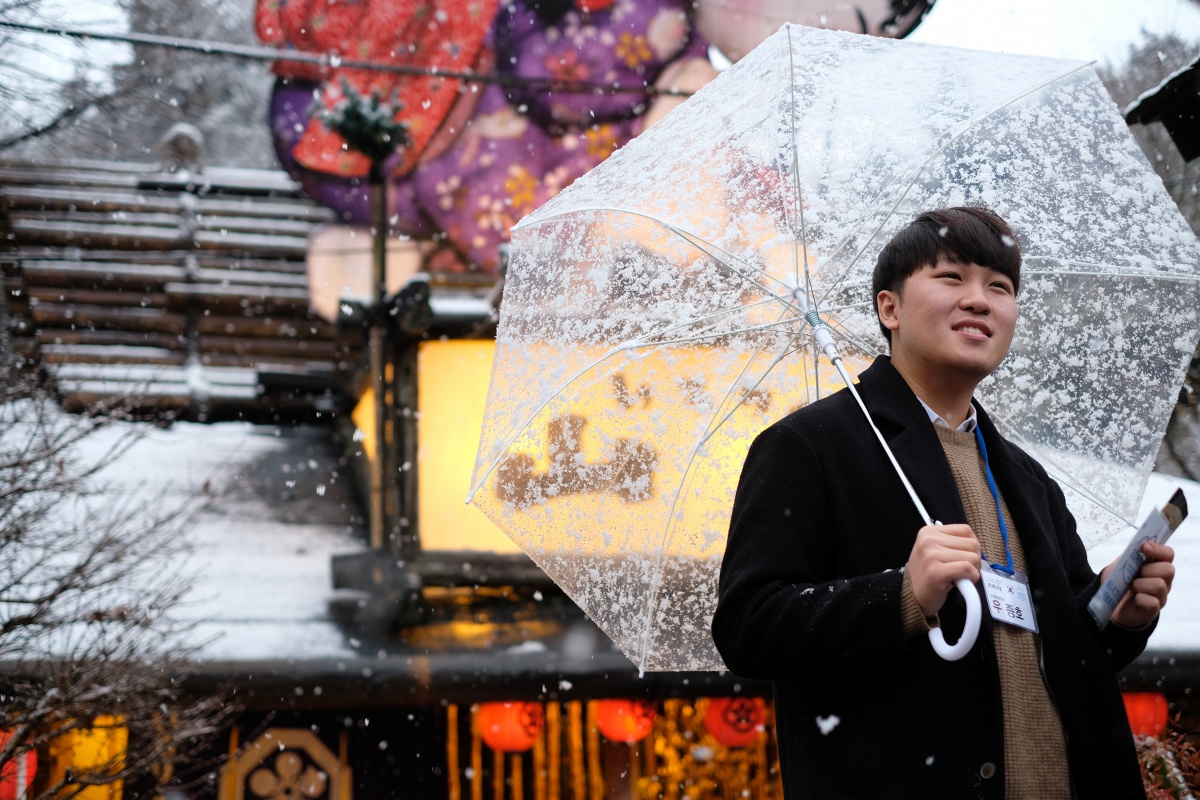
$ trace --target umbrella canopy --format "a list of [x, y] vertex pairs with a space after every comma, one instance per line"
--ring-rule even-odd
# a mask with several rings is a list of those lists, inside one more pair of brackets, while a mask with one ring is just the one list
[[786, 25], [711, 85], [516, 226], [472, 502], [504, 530], [644, 669], [722, 669], [708, 632], [733, 493], [748, 444], [770, 422], [840, 387], [836, 372], [822, 360], [801, 310], [813, 304], [832, 328], [847, 366], [858, 371], [885, 347], [874, 316], [869, 277], [879, 248], [920, 212], [935, 207], [983, 204], [1012, 223], [1025, 254], [1017, 335], [1010, 356], [978, 392], [1002, 432], [1033, 454], [1063, 486], [1085, 542], [1093, 545], [1129, 524], [1136, 510], [1196, 339], [1200, 248], [1088, 64], [924, 45]]

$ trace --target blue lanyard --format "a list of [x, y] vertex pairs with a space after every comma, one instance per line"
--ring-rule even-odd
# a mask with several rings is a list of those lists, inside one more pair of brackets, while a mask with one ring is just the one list
[[1015, 571], [1012, 556], [1009, 548], [1007, 526], [1002, 512], [998, 490], [991, 470], [986, 447], [979, 425], [977, 423], [974, 432], [984, 463], [987, 482], [996, 507], [1000, 530], [1005, 547], [1006, 559], [1006, 567], [998, 564], [991, 564], [995, 568], [1012, 576]]

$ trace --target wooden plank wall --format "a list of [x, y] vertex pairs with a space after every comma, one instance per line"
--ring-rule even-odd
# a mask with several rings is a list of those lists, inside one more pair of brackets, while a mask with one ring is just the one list
[[79, 409], [100, 401], [132, 397], [137, 408], [200, 419], [232, 418], [289, 419], [331, 409], [339, 375], [353, 359], [352, 343], [339, 344], [334, 326], [309, 312], [305, 262], [307, 239], [313, 228], [332, 219], [329, 212], [300, 197], [298, 187], [280, 172], [212, 169], [200, 175], [160, 172], [144, 164], [82, 164], [46, 166], [0, 161], [0, 253], [11, 347], [31, 362], [40, 365], [55, 382], [66, 406]]

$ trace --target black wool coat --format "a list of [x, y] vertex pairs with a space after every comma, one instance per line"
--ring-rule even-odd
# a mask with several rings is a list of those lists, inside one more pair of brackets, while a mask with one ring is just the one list
[[[1004, 798], [1003, 716], [991, 621], [985, 607], [981, 632], [971, 652], [957, 663], [938, 658], [924, 634], [904, 640], [900, 612], [901, 572], [923, 523], [851, 395], [844, 390], [785, 417], [759, 435], [749, 450], [736, 495], [712, 628], [715, 644], [733, 674], [772, 682], [786, 798]], [[1026, 556], [1042, 647], [1042, 670], [1063, 721], [1073, 793], [1085, 799], [1145, 797], [1130, 731], [1115, 676], [1143, 650], [1149, 630], [1097, 629], [1084, 608], [1098, 586], [1060, 488], [1034, 459], [1000, 436], [982, 408], [975, 406], [995, 478], [1007, 502]], [[858, 391], [932, 517], [946, 524], [966, 522], [965, 513], [941, 443], [924, 409], [887, 357], [880, 357], [860, 378]], [[940, 615], [948, 639], [955, 639], [965, 617], [961, 597], [954, 591]], [[827, 725], [837, 716], [837, 725], [823, 734], [817, 717]]]

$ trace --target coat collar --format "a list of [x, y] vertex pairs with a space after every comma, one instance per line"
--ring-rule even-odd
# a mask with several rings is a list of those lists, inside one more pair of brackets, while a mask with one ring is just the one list
[[[945, 523], [966, 522], [966, 517], [959, 493], [939, 438], [921, 403], [887, 356], [881, 355], [859, 377], [858, 389], [871, 415], [933, 519]], [[990, 466], [1011, 513], [1027, 554], [1046, 546], [1053, 548], [1061, 561], [1061, 554], [1046, 534], [1052, 530], [1046, 486], [1027, 464], [1023, 453], [1001, 436], [984, 408], [977, 399], [973, 399], [980, 430], [988, 447]]]
[[916, 396], [887, 356], [880, 356], [859, 377], [858, 390], [872, 417], [933, 520], [947, 524], [965, 522], [965, 514], [956, 485], [940, 441], [929, 418]]

